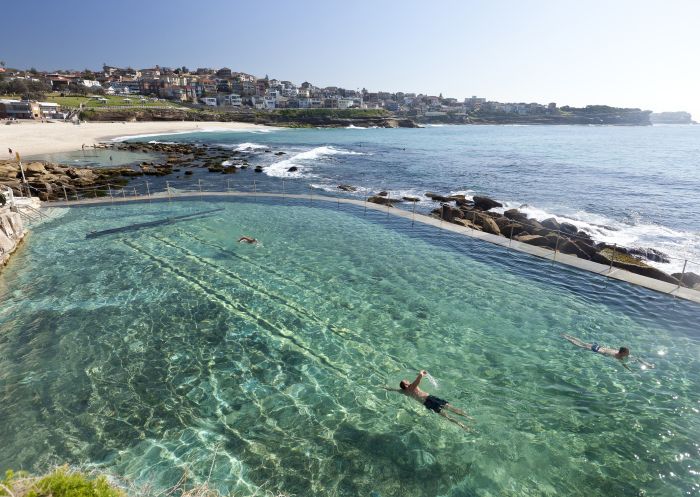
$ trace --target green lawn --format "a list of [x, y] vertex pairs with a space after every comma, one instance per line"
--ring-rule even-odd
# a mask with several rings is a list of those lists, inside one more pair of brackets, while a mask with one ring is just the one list
[[[148, 98], [142, 101], [140, 95], [126, 97], [124, 96], [111, 96], [107, 95], [99, 98], [105, 98], [108, 102], [102, 102], [93, 97], [73, 96], [61, 96], [57, 94], [50, 94], [46, 96], [45, 100], [49, 102], [54, 102], [59, 104], [64, 107], [77, 108], [82, 103], [84, 108], [100, 108], [118, 106], [161, 106], [178, 107], [175, 103], [165, 100], [159, 100], [155, 101]], [[126, 98], [130, 99], [125, 101]]]

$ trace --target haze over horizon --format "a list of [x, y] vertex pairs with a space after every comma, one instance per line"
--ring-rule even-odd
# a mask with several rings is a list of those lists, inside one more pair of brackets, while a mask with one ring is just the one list
[[[257, 5], [219, 0], [201, 0], [195, 6], [183, 0], [140, 2], [129, 0], [110, 5], [74, 0], [49, 5], [37, 0], [5, 4], [4, 39], [17, 41], [0, 48], [0, 57], [9, 67], [46, 69], [98, 69], [104, 64], [139, 68], [155, 66], [220, 67], [291, 81], [374, 91], [402, 91], [463, 98], [475, 95], [503, 102], [534, 102], [578, 106], [598, 104], [663, 111], [687, 111], [700, 119], [700, 101], [696, 93], [700, 85], [700, 70], [695, 63], [694, 49], [700, 46], [700, 32], [693, 26], [700, 17], [700, 3], [691, 0], [653, 1], [549, 1], [433, 2], [430, 9], [416, 0], [397, 2], [370, 2], [363, 0], [337, 7], [315, 0], [297, 2], [293, 4], [269, 2]], [[24, 18], [31, 22], [12, 22]]]

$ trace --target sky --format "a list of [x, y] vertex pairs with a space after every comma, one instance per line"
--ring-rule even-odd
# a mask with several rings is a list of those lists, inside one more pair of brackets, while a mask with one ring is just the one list
[[689, 110], [700, 121], [700, 0], [501, 0], [463, 1], [373, 0], [336, 1], [138, 0], [101, 1], [59, 0], [26, 0], [15, 2], [7, 1], [1, 3], [2, 19], [0, 57], [10, 67], [41, 69], [99, 69], [103, 63], [115, 66], [222, 67], [278, 79], [374, 91], [402, 91], [463, 98], [475, 95], [502, 102], [535, 102], [577, 106], [600, 104], [663, 111]]

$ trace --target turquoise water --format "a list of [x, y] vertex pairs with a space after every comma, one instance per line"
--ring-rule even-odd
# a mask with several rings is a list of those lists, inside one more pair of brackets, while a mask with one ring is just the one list
[[[685, 495], [700, 492], [700, 342], [697, 330], [699, 306], [422, 226], [411, 227], [410, 221], [348, 206], [321, 207], [317, 202], [279, 204], [259, 199], [255, 202], [188, 201], [70, 209], [64, 217], [38, 227], [0, 276], [0, 468], [40, 469], [54, 463], [91, 464], [128, 478], [161, 486], [174, 485], [186, 470], [193, 481], [209, 480], [221, 492], [283, 492], [295, 495], [467, 496], [576, 495]], [[465, 432], [407, 398], [378, 388], [412, 378], [424, 367], [439, 381], [440, 389], [424, 388], [472, 414], [474, 433]], [[573, 347], [558, 336], [563, 332], [611, 346], [628, 345], [634, 354], [656, 364], [656, 369], [627, 371], [613, 360]], [[206, 218], [85, 240], [87, 232], [214, 208], [225, 209]], [[262, 240], [260, 247], [235, 243], [244, 233]]]

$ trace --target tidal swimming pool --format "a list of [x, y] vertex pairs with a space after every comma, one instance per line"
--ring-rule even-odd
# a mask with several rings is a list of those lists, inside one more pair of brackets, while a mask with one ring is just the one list
[[[222, 493], [252, 494], [413, 496], [528, 495], [683, 495], [700, 491], [700, 359], [699, 306], [422, 225], [349, 205], [325, 206], [307, 202], [201, 199], [70, 208], [63, 217], [37, 227], [0, 276], [0, 468], [42, 470], [55, 462], [93, 466], [130, 479], [163, 487], [175, 484], [186, 470], [193, 481], [207, 480]], [[426, 369], [439, 381], [440, 389], [424, 388], [472, 414], [475, 433], [465, 432], [409, 399], [380, 389], [414, 377], [418, 369]], [[614, 361], [572, 346], [558, 336], [564, 332], [610, 346], [626, 345], [657, 368], [629, 372]], [[206, 217], [87, 239], [86, 233], [219, 208]], [[254, 246], [235, 243], [240, 235], [256, 236], [263, 244]]]

